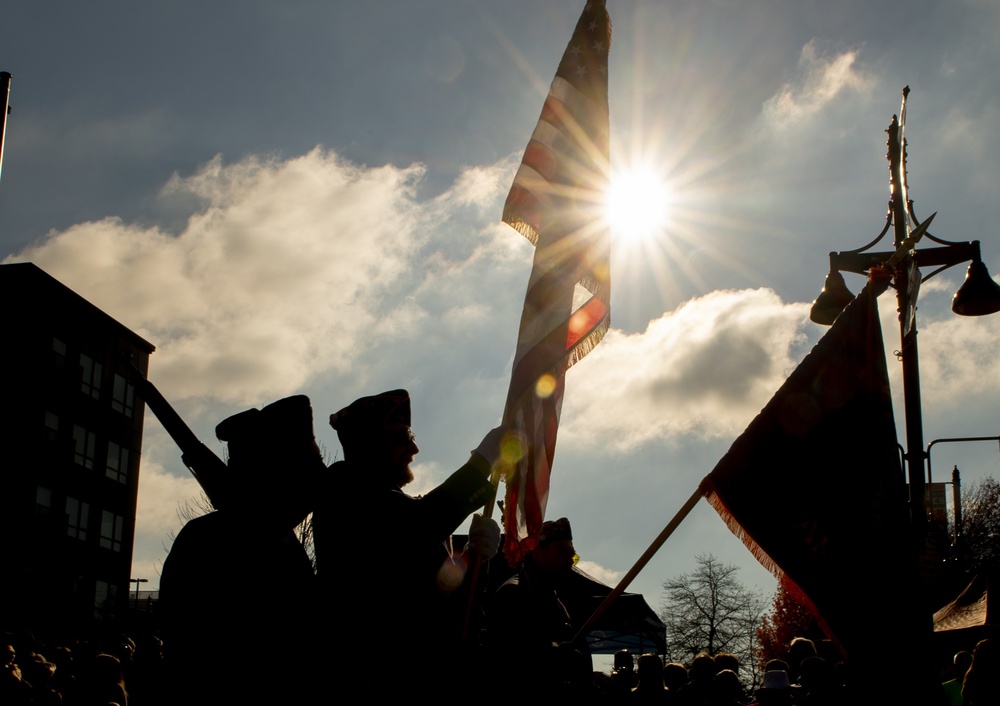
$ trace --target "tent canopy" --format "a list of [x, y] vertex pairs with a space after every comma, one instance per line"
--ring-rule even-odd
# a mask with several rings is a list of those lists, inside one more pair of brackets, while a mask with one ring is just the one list
[[934, 613], [934, 632], [942, 632], [984, 627], [1000, 624], [1000, 613], [990, 590], [992, 581], [986, 575], [977, 575], [955, 599]]

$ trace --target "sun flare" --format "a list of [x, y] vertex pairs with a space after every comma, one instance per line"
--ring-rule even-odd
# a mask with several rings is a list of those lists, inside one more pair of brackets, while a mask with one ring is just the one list
[[668, 224], [671, 208], [671, 196], [669, 187], [664, 179], [654, 168], [647, 166], [636, 166], [612, 176], [606, 197], [605, 216], [609, 223], [614, 237], [620, 241], [633, 242], [643, 241], [659, 234]]

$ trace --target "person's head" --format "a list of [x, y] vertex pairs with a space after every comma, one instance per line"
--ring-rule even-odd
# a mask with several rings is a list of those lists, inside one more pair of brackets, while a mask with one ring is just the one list
[[624, 669], [628, 671], [632, 671], [634, 667], [632, 653], [627, 649], [620, 649], [614, 653], [614, 670], [620, 670]]
[[958, 678], [962, 678], [972, 664], [973, 656], [969, 651], [962, 650], [953, 655], [953, 665], [955, 674]]
[[732, 699], [734, 702], [742, 700], [744, 693], [743, 686], [737, 673], [731, 669], [727, 668], [717, 672], [713, 680], [714, 685], [717, 693], [728, 699]]
[[814, 642], [810, 639], [802, 637], [794, 637], [790, 643], [788, 652], [790, 665], [796, 669], [801, 662], [808, 657], [812, 657], [817, 656], [817, 651]]
[[764, 667], [764, 671], [783, 671], [787, 673], [789, 669], [788, 663], [781, 659], [776, 658], [766, 661]]
[[765, 671], [761, 687], [756, 692], [758, 703], [762, 706], [778, 705], [792, 704], [792, 694], [791, 685], [787, 671], [776, 669]]
[[725, 670], [730, 670], [738, 674], [739, 670], [739, 659], [735, 654], [727, 652], [721, 652], [714, 655], [714, 658], [716, 669], [720, 671]]
[[411, 419], [409, 394], [406, 390], [398, 389], [359, 399], [330, 416], [330, 424], [337, 432], [347, 461], [360, 463], [366, 467], [365, 471], [379, 475], [378, 481], [384, 480], [400, 488], [414, 479], [409, 465], [419, 450], [410, 426]]
[[695, 656], [692, 660], [689, 670], [689, 676], [692, 681], [701, 682], [710, 682], [714, 677], [717, 671], [714, 659], [710, 654], [703, 652]]
[[688, 680], [688, 675], [687, 668], [682, 664], [674, 662], [670, 662], [663, 666], [663, 678], [664, 684], [670, 691], [676, 691], [686, 684]]
[[528, 556], [527, 560], [531, 566], [541, 574], [547, 576], [556, 576], [571, 570], [574, 564], [576, 554], [569, 521], [566, 517], [553, 521], [547, 521], [543, 523], [539, 536], [538, 543]]
[[279, 400], [260, 409], [250, 409], [223, 420], [215, 427], [218, 440], [227, 442], [228, 466], [231, 472], [230, 486], [233, 490], [232, 497], [240, 504], [254, 507], [264, 501], [272, 515], [293, 526], [308, 514], [310, 500], [315, 495], [316, 485], [325, 467], [314, 436], [312, 410], [309, 398], [302, 394]]
[[663, 663], [658, 655], [650, 653], [645, 653], [639, 657], [637, 671], [637, 677], [640, 685], [662, 689], [663, 687]]

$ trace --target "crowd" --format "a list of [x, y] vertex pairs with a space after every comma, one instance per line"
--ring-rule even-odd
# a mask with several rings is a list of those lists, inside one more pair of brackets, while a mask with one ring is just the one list
[[[687, 664], [664, 662], [655, 654], [632, 655], [627, 649], [617, 652], [611, 673], [563, 670], [561, 680], [534, 670], [539, 679], [518, 681], [516, 693], [505, 687], [512, 685], [503, 660], [493, 662], [490, 673], [480, 673], [476, 702], [503, 703], [546, 704], [572, 703], [579, 706], [771, 706], [829, 706], [864, 703], [852, 693], [844, 663], [819, 654], [812, 641], [796, 637], [785, 658], [769, 660], [755, 684], [747, 684], [735, 654], [699, 654]], [[164, 659], [161, 640], [150, 634], [135, 641], [125, 635], [98, 641], [73, 640], [44, 643], [28, 633], [0, 633], [0, 703], [4, 706], [111, 706], [161, 706], [191, 702], [170, 687], [171, 672]], [[1000, 673], [997, 669], [997, 646], [992, 639], [983, 639], [972, 652], [957, 652], [939, 697], [927, 701], [945, 706], [977, 706], [1000, 703]], [[325, 696], [334, 688], [373, 694], [381, 692], [383, 685], [358, 681], [347, 663], [327, 667]], [[223, 644], [214, 647], [222, 661], [227, 650], [241, 651], [239, 645]], [[213, 672], [201, 675], [203, 679], [230, 683], [223, 673]], [[384, 679], [393, 679], [393, 667], [386, 662]], [[218, 704], [243, 703], [230, 697], [223, 698]], [[304, 675], [286, 674], [282, 678], [291, 681]], [[265, 653], [257, 668], [267, 669]], [[558, 670], [558, 663], [547, 663], [549, 668]], [[448, 679], [440, 676], [443, 689]]]
[[[574, 629], [589, 616], [571, 616], [559, 594], [576, 558], [569, 519], [546, 521], [514, 574], [483, 602], [469, 601], [476, 567], [496, 553], [501, 534], [497, 523], [474, 513], [491, 497], [490, 477], [513, 442], [504, 426], [489, 431], [459, 469], [426, 495], [412, 497], [402, 489], [414, 477], [409, 465], [419, 451], [411, 427], [409, 395], [401, 389], [357, 400], [329, 417], [343, 447], [344, 459], [327, 468], [314, 438], [312, 406], [306, 396], [295, 396], [229, 417], [215, 431], [228, 446], [227, 477], [213, 485], [227, 490], [215, 500], [216, 511], [190, 521], [177, 536], [164, 563], [160, 583], [160, 636], [143, 638], [138, 646], [126, 636], [107, 642], [41, 643], [26, 634], [0, 639], [0, 706], [30, 704], [149, 706], [177, 704], [311, 703], [324, 696], [350, 694], [374, 701], [474, 701], [487, 704], [671, 704], [683, 706], [826, 705], [865, 702], [842, 661], [803, 639], [792, 641], [786, 659], [769, 661], [759, 683], [745, 684], [746, 672], [732, 654], [698, 655], [688, 664], [663, 663], [657, 655], [618, 654], [612, 674], [595, 673], [587, 646]], [[994, 643], [984, 639], [969, 659], [955, 657], [955, 678], [927, 703], [1000, 704]], [[243, 590], [223, 600], [209, 594], [209, 584], [219, 575], [242, 575]], [[312, 512], [316, 555], [314, 565], [292, 530]], [[467, 545], [452, 547], [452, 533], [472, 515]]]

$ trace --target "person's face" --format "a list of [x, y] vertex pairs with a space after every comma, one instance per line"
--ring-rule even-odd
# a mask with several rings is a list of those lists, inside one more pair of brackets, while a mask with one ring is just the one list
[[409, 467], [419, 450], [415, 442], [415, 437], [409, 426], [400, 425], [387, 428], [382, 433], [382, 445], [385, 450], [384, 460], [387, 470], [392, 476], [393, 480], [398, 486], [402, 487], [413, 480], [413, 473]]
[[537, 547], [531, 552], [536, 564], [542, 572], [549, 575], [562, 573], [572, 569], [576, 553], [572, 540], [559, 540]]

